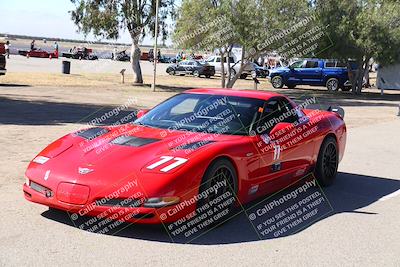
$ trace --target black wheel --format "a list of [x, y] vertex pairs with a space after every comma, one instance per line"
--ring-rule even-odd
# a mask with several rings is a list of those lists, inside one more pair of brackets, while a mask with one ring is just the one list
[[195, 70], [193, 73], [194, 76], [196, 77], [200, 77], [200, 74], [198, 70]]
[[319, 183], [323, 186], [327, 186], [331, 185], [336, 177], [338, 166], [338, 152], [336, 139], [332, 137], [327, 137], [323, 142], [320, 149], [314, 173]]
[[246, 74], [241, 74], [240, 77], [240, 79], [246, 79], [248, 75]]
[[297, 86], [295, 85], [291, 84], [286, 86], [290, 89], [293, 89]]
[[339, 87], [339, 83], [338, 79], [334, 78], [331, 78], [327, 80], [326, 86], [329, 92], [330, 91], [338, 91]]
[[272, 78], [271, 81], [272, 84], [274, 88], [282, 88], [284, 84], [283, 83], [283, 78], [280, 76], [276, 76]]
[[[199, 195], [205, 195], [206, 197], [201, 198], [197, 204], [197, 208], [203, 210], [199, 215], [206, 213], [208, 214], [208, 211], [215, 211], [210, 217], [213, 218], [212, 226], [219, 224], [230, 218], [235, 207], [237, 187], [237, 175], [234, 167], [230, 161], [226, 159], [219, 159], [212, 163], [208, 168], [202, 180], [199, 191]], [[206, 207], [208, 205], [208, 209], [202, 209], [202, 207]]]
[[175, 70], [174, 69], [170, 69], [168, 72], [169, 75], [175, 75]]

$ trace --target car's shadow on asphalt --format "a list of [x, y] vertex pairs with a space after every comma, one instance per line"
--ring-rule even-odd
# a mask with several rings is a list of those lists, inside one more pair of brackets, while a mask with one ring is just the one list
[[32, 101], [23, 99], [15, 99], [8, 97], [4, 97], [0, 96], [0, 101], [1, 105], [0, 110], [2, 116], [0, 116], [0, 125], [57, 125], [67, 123], [79, 123], [86, 124], [86, 123], [110, 125], [118, 122], [125, 123], [134, 120], [136, 117], [135, 108], [131, 107], [123, 108], [110, 105], [100, 105], [75, 103], [55, 102], [47, 100]]
[[[259, 222], [249, 220], [249, 213], [251, 213], [251, 207], [255, 206], [255, 209], [261, 210], [267, 206], [265, 200], [275, 199], [279, 199], [293, 191], [293, 187], [284, 190], [270, 197], [255, 201], [245, 207], [246, 211], [239, 214], [223, 224], [197, 236], [186, 238], [181, 235], [174, 235], [171, 231], [167, 231], [167, 225], [152, 225], [130, 224], [123, 224], [104, 234], [130, 238], [161, 242], [180, 243], [184, 244], [186, 243], [203, 245], [226, 244], [246, 242], [278, 238], [295, 234], [329, 217], [341, 213], [356, 213], [360, 216], [365, 216], [367, 220], [369, 216], [379, 216], [379, 213], [369, 212], [368, 206], [388, 195], [400, 189], [400, 181], [396, 180], [369, 176], [346, 173], [339, 173], [333, 186], [323, 188], [321, 192], [325, 199], [326, 208], [320, 206], [318, 211], [312, 219], [305, 220], [289, 230], [286, 223], [286, 227], [268, 228], [272, 231], [265, 231], [266, 228], [261, 229]], [[86, 222], [91, 218], [84, 218], [80, 221], [73, 222], [67, 213], [59, 211], [50, 210], [42, 213], [43, 217], [71, 226], [75, 227]], [[264, 219], [275, 217], [289, 207], [284, 205], [281, 207], [272, 209]], [[308, 215], [304, 212], [298, 219]], [[295, 220], [291, 220], [292, 226]], [[285, 232], [281, 229], [286, 228]]]
[[31, 87], [30, 85], [24, 84], [8, 84], [0, 83], [0, 88], [3, 87]]

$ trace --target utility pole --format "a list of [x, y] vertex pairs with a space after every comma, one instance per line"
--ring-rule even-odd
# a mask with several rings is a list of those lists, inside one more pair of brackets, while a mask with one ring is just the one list
[[155, 23], [155, 39], [154, 43], [153, 60], [153, 81], [152, 86], [153, 92], [155, 92], [156, 86], [156, 76], [157, 58], [157, 54], [158, 56], [157, 49], [158, 30], [158, 19], [159, 1], [161, 0], [156, 0]]

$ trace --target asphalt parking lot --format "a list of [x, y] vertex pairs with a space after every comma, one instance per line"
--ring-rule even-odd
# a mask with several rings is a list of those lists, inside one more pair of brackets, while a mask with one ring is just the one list
[[[161, 226], [131, 225], [114, 235], [90, 233], [73, 227], [67, 215], [48, 211], [47, 207], [37, 205], [27, 202], [23, 197], [24, 172], [30, 160], [46, 145], [59, 137], [84, 125], [86, 116], [101, 109], [109, 109], [122, 103], [131, 95], [137, 99], [137, 106], [149, 107], [177, 92], [157, 93], [157, 97], [144, 91], [112, 91], [100, 88], [93, 89], [42, 87], [0, 86], [0, 157], [3, 161], [0, 167], [0, 202], [2, 206], [2, 215], [0, 219], [0, 265], [81, 265], [89, 261], [97, 265], [131, 265], [152, 264], [157, 266], [166, 265], [200, 266], [207, 264], [227, 266], [231, 265], [260, 266], [269, 264], [334, 266], [373, 265], [399, 266], [400, 212], [400, 171], [398, 167], [400, 162], [400, 119], [397, 115], [399, 98], [381, 98], [377, 96], [357, 101], [350, 99], [341, 99], [337, 102], [345, 108], [348, 128], [347, 146], [344, 158], [340, 165], [336, 184], [323, 190], [332, 207], [332, 211], [295, 233], [282, 237], [260, 240], [249, 225], [248, 219], [241, 215], [188, 244], [172, 241]], [[335, 102], [335, 99], [324, 98], [324, 92], [317, 95], [320, 103]], [[304, 92], [292, 91], [292, 97], [304, 97]], [[310, 91], [309, 95], [315, 95], [316, 91]]]

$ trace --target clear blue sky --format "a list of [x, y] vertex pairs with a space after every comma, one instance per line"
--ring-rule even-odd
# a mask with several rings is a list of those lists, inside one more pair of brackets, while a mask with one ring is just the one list
[[[85, 39], [84, 35], [76, 32], [77, 28], [71, 20], [68, 11], [74, 9], [74, 6], [70, 0], [0, 0], [0, 10], [1, 14], [0, 33], [27, 35], [49, 37], [55, 37], [84, 40]], [[121, 36], [118, 42], [130, 43], [130, 35], [126, 32], [121, 32]], [[152, 40], [146, 37], [143, 43], [146, 44], [152, 44]], [[92, 41], [96, 39], [89, 35], [86, 39]]]

